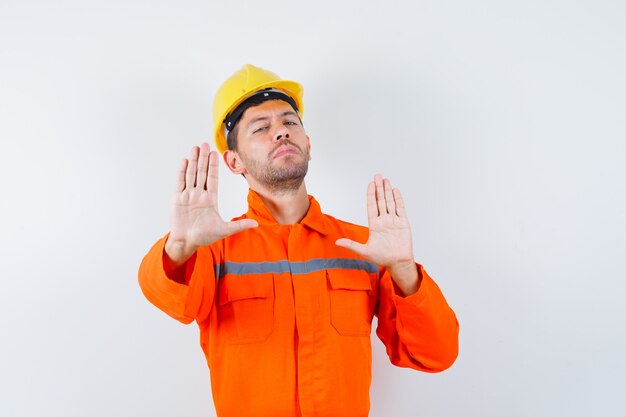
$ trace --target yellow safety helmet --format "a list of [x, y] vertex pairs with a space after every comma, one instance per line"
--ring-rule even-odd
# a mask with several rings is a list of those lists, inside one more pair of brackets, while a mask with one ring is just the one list
[[292, 98], [296, 105], [299, 116], [302, 118], [303, 112], [303, 87], [297, 82], [282, 79], [274, 73], [252, 65], [246, 64], [223, 83], [218, 90], [215, 96], [213, 106], [214, 133], [215, 143], [219, 152], [224, 153], [227, 148], [224, 123], [227, 117], [245, 100], [261, 90], [270, 89], [279, 90]]

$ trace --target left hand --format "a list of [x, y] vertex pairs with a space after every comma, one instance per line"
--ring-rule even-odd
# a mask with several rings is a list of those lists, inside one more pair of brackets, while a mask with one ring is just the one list
[[411, 229], [407, 218], [403, 199], [399, 189], [392, 188], [389, 180], [376, 174], [373, 182], [368, 183], [367, 194], [367, 205], [369, 232], [368, 242], [362, 244], [342, 237], [336, 241], [337, 245], [348, 249], [360, 255], [367, 260], [386, 268], [405, 296], [415, 293], [419, 287], [419, 276], [413, 256]]
[[406, 214], [404, 203], [399, 189], [392, 189], [390, 181], [376, 174], [373, 182], [368, 183], [367, 194], [367, 207], [369, 231], [369, 237], [367, 242], [363, 244], [344, 238], [338, 239], [335, 244], [353, 251], [372, 262], [389, 269], [414, 263], [413, 257], [411, 229]]

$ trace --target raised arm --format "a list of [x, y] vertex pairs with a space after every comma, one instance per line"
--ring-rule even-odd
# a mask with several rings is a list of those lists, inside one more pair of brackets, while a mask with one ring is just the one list
[[191, 157], [182, 161], [177, 181], [171, 216], [171, 232], [158, 241], [145, 256], [138, 271], [139, 284], [146, 298], [165, 313], [184, 323], [206, 319], [211, 309], [216, 287], [216, 278], [213, 273], [215, 265], [220, 262], [219, 249], [210, 244], [230, 235], [257, 226], [256, 222], [248, 219], [231, 222], [224, 222], [219, 215], [217, 205], [218, 163], [217, 152], [211, 152], [207, 143], [203, 143], [200, 147], [194, 147], [191, 152]]
[[439, 372], [451, 366], [458, 354], [458, 336], [459, 328], [455, 313], [449, 306], [438, 286], [426, 272], [423, 267], [415, 262], [413, 255], [411, 231], [401, 193], [398, 189], [392, 188], [389, 180], [377, 175], [367, 188], [367, 206], [369, 230], [368, 241], [364, 244], [343, 238], [337, 240], [336, 244], [352, 250], [368, 260], [381, 266], [379, 302], [376, 312], [378, 319], [377, 335], [385, 345], [389, 358], [394, 365], [430, 372]]

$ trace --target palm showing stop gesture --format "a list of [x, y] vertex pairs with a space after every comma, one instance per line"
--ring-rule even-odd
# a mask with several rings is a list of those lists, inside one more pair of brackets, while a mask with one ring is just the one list
[[218, 153], [210, 150], [208, 143], [202, 143], [200, 147], [192, 148], [190, 159], [182, 160], [178, 175], [175, 194], [173, 200], [171, 216], [171, 229], [165, 248], [167, 255], [174, 264], [180, 264], [186, 261], [199, 247], [209, 245], [216, 241], [238, 232], [258, 226], [256, 221], [249, 219], [229, 222], [225, 222], [221, 217], [218, 210]]
[[412, 236], [402, 196], [399, 190], [391, 187], [390, 181], [377, 174], [367, 187], [367, 205], [369, 236], [367, 242], [363, 244], [344, 238], [337, 240], [336, 245], [349, 249], [362, 256], [366, 259], [387, 269], [393, 278], [407, 296], [417, 291], [418, 279], [417, 268], [413, 257]]

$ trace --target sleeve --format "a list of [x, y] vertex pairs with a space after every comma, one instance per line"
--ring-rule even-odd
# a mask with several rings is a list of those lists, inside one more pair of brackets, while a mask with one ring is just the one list
[[138, 274], [139, 285], [145, 297], [158, 308], [170, 316], [185, 324], [189, 324], [195, 320], [199, 322], [207, 319], [213, 303], [215, 291], [215, 257], [210, 247], [203, 247], [198, 250], [195, 256], [195, 262], [188, 262], [185, 279], [185, 283], [180, 283], [170, 279], [166, 274], [163, 266], [164, 246], [169, 234], [159, 240], [150, 250], [141, 263]]
[[458, 338], [459, 326], [455, 313], [449, 306], [438, 286], [426, 272], [422, 266], [417, 264], [421, 282], [417, 292], [407, 297], [400, 296], [401, 290], [397, 287], [388, 271], [381, 269], [379, 300], [376, 312], [378, 318], [377, 335], [384, 344], [388, 355], [393, 364], [400, 367], [406, 367], [428, 372], [440, 372], [450, 367], [454, 362], [458, 354]]

